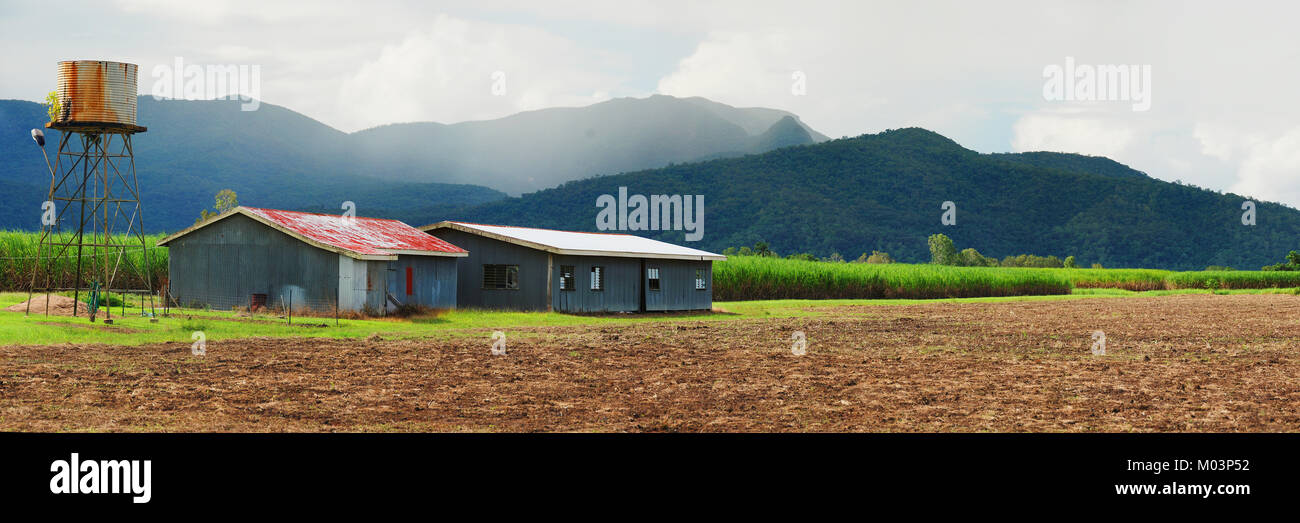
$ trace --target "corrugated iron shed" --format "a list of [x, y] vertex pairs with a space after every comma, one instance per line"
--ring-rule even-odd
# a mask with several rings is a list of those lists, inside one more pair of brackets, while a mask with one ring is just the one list
[[331, 215], [249, 207], [241, 206], [163, 239], [157, 244], [164, 245], [175, 239], [234, 215], [243, 215], [281, 231], [300, 240], [329, 251], [335, 252], [359, 259], [395, 259], [398, 254], [460, 257], [468, 255], [467, 251], [397, 220]]

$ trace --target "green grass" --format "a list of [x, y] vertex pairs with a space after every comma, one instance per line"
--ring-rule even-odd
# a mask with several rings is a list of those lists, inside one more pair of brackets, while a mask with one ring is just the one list
[[[192, 332], [203, 331], [209, 347], [222, 340], [256, 337], [297, 337], [364, 338], [376, 333], [387, 339], [406, 339], [423, 337], [489, 335], [491, 330], [524, 327], [627, 324], [637, 322], [691, 319], [728, 319], [736, 315], [705, 312], [686, 314], [631, 316], [582, 316], [556, 313], [497, 311], [458, 309], [440, 315], [402, 319], [341, 319], [336, 327], [333, 318], [295, 317], [293, 325], [287, 324], [284, 319], [267, 315], [241, 317], [229, 311], [185, 309], [172, 309], [172, 317], [159, 317], [156, 324], [141, 316], [133, 297], [129, 297], [126, 315], [121, 315], [119, 307], [112, 310], [114, 324], [106, 326], [100, 321], [91, 324], [85, 317], [44, 316], [35, 310], [29, 317], [21, 312], [0, 311], [0, 345], [92, 344], [134, 345], [168, 342], [191, 344]], [[0, 293], [0, 309], [26, 300], [27, 293]]]
[[[831, 317], [862, 314], [844, 306], [876, 306], [947, 303], [984, 303], [1163, 296], [1181, 294], [1207, 294], [1213, 291], [1202, 289], [1180, 289], [1137, 292], [1114, 288], [1076, 289], [1073, 294], [1058, 295], [957, 298], [930, 300], [904, 299], [833, 299], [825, 300], [801, 299], [715, 302], [716, 312], [634, 315], [574, 315], [557, 313], [496, 311], [461, 309], [435, 316], [395, 319], [340, 320], [336, 327], [332, 318], [296, 317], [294, 326], [275, 316], [237, 317], [233, 312], [174, 309], [171, 317], [160, 317], [156, 324], [140, 316], [133, 300], [129, 302], [126, 316], [120, 316], [118, 308], [113, 311], [114, 324], [90, 323], [86, 319], [0, 311], [0, 346], [13, 345], [89, 344], [136, 345], [155, 343], [178, 343], [189, 347], [194, 331], [203, 331], [211, 352], [221, 341], [257, 337], [290, 338], [316, 337], [346, 339], [364, 338], [376, 333], [386, 339], [450, 338], [481, 336], [488, 347], [491, 331], [531, 327], [562, 326], [613, 326], [647, 322], [706, 321], [728, 321], [744, 319]], [[1300, 294], [1300, 288], [1286, 289], [1247, 289], [1214, 291], [1218, 294]], [[26, 293], [0, 293], [0, 309], [26, 300]]]

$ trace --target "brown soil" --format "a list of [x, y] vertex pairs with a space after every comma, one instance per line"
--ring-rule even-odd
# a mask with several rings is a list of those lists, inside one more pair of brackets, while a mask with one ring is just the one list
[[[364, 341], [257, 339], [225, 342], [209, 340], [205, 356], [193, 356], [188, 343], [133, 347], [87, 346], [0, 347], [0, 430], [42, 431], [1036, 431], [1294, 431], [1300, 428], [1300, 297], [1285, 295], [1185, 295], [1153, 298], [1106, 298], [1052, 301], [815, 308], [830, 314], [815, 318], [702, 321], [685, 319], [623, 326], [508, 329], [507, 355], [492, 356], [491, 329], [446, 339]], [[790, 339], [796, 329], [806, 332], [807, 354], [793, 356]], [[1105, 332], [1106, 355], [1093, 356], [1091, 333]]]
[[[86, 305], [70, 297], [59, 295], [48, 295], [48, 314], [58, 316], [73, 316], [74, 310], [80, 315], [86, 315]], [[28, 303], [30, 301], [30, 314], [47, 314], [47, 295], [40, 294], [34, 296], [29, 300], [11, 306], [4, 309], [5, 311], [18, 312], [29, 312]]]

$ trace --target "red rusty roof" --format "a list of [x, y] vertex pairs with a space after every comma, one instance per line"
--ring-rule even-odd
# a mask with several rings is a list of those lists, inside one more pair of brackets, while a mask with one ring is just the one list
[[211, 219], [159, 241], [158, 245], [162, 245], [202, 227], [236, 214], [242, 214], [319, 247], [351, 253], [358, 257], [389, 257], [401, 254], [465, 256], [467, 251], [397, 220], [318, 214], [240, 206], [215, 219]]
[[341, 216], [248, 207], [243, 208], [315, 241], [365, 255], [386, 255], [399, 254], [393, 251], [422, 251], [442, 253], [462, 253], [467, 251], [397, 220], [358, 217], [348, 218]]

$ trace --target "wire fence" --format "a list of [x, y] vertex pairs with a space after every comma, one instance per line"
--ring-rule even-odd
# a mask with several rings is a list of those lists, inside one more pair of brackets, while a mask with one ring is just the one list
[[329, 320], [337, 324], [340, 319], [351, 319], [361, 317], [360, 313], [340, 309], [337, 299], [323, 298], [309, 298], [291, 289], [282, 293], [272, 294], [251, 293], [243, 295], [187, 293], [175, 294], [168, 292], [165, 304], [167, 314], [177, 313], [174, 309], [207, 311], [228, 312], [235, 317], [254, 318], [275, 321], [283, 321], [289, 324], [320, 324], [322, 319]]

